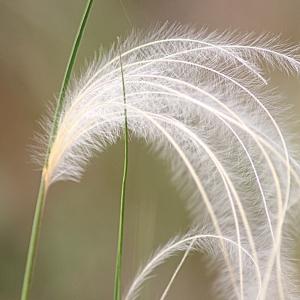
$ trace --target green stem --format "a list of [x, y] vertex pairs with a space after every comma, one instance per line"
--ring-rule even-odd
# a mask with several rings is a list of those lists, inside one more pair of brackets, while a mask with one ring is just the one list
[[31, 286], [38, 245], [41, 228], [42, 219], [47, 191], [46, 172], [47, 172], [48, 162], [50, 151], [58, 129], [59, 120], [60, 118], [64, 103], [66, 90], [68, 86], [74, 64], [76, 60], [77, 54], [84, 31], [88, 17], [90, 13], [93, 2], [93, 0], [88, 0], [86, 6], [85, 10], [78, 29], [73, 45], [66, 69], [59, 96], [53, 120], [53, 124], [48, 143], [48, 146], [45, 158], [44, 166], [37, 198], [35, 210], [27, 257], [21, 294], [21, 300], [28, 300]]
[[37, 248], [39, 236], [42, 220], [43, 210], [44, 212], [46, 193], [44, 176], [41, 179], [36, 205], [33, 222], [31, 236], [28, 251], [25, 271], [21, 296], [21, 300], [27, 300], [28, 298], [31, 284], [35, 260], [37, 252]]
[[46, 164], [48, 163], [48, 159], [51, 148], [58, 129], [59, 119], [63, 108], [66, 92], [71, 76], [72, 71], [75, 63], [78, 51], [80, 44], [84, 31], [92, 6], [94, 0], [88, 0], [76, 35], [66, 69], [60, 91], [57, 104], [54, 115], [53, 124], [52, 130], [50, 136], [49, 141], [46, 158]]
[[124, 78], [122, 62], [120, 53], [120, 66], [122, 79], [122, 83], [124, 106], [124, 161], [122, 182], [121, 191], [120, 202], [119, 223], [118, 236], [117, 253], [115, 271], [114, 297], [114, 300], [121, 300], [121, 282], [122, 260], [123, 249], [124, 231], [124, 224], [125, 206], [126, 186], [128, 170], [128, 127], [127, 116], [126, 101], [125, 82]]

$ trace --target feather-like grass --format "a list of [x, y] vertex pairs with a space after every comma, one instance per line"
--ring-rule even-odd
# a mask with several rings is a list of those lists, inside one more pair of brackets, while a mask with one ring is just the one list
[[[135, 32], [123, 42], [122, 49], [123, 74], [126, 87], [126, 104], [123, 103], [123, 93], [119, 74], [120, 60], [115, 47], [106, 55], [93, 62], [79, 79], [75, 80], [67, 92], [66, 99], [58, 125], [58, 130], [49, 153], [48, 166], [45, 171], [47, 187], [59, 180], [79, 180], [89, 159], [95, 151], [101, 151], [119, 139], [123, 130], [123, 111], [127, 109], [128, 127], [131, 134], [144, 140], [155, 148], [158, 155], [170, 162], [170, 173], [187, 200], [187, 205], [196, 224], [210, 229], [210, 236], [185, 237], [167, 244], [167, 248], [174, 244], [181, 245], [179, 250], [186, 250], [186, 255], [194, 248], [206, 250], [207, 243], [199, 243], [200, 237], [213, 238], [218, 241], [211, 245], [221, 251], [225, 267], [219, 278], [219, 288], [228, 299], [291, 299], [296, 295], [286, 274], [293, 269], [284, 249], [289, 248], [291, 242], [284, 239], [287, 228], [289, 209], [299, 201], [299, 163], [290, 155], [291, 149], [286, 132], [282, 130], [285, 120], [280, 118], [280, 97], [268, 86], [269, 80], [262, 70], [265, 66], [291, 74], [299, 74], [300, 68], [298, 48], [279, 43], [278, 38], [266, 34], [258, 38], [251, 34], [197, 32], [186, 27], [165, 25], [143, 33]], [[147, 275], [136, 278], [125, 299], [135, 299]], [[169, 256], [173, 250], [160, 254], [159, 263]], [[48, 133], [52, 125], [49, 120], [44, 127]], [[196, 246], [189, 247], [192, 240]], [[228, 248], [228, 242], [235, 247]], [[252, 260], [250, 265], [246, 256]]]

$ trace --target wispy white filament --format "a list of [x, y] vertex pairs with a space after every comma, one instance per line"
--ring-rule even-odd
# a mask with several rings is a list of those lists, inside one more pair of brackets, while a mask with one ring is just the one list
[[[273, 107], [280, 104], [279, 98], [268, 86], [268, 81], [262, 71], [264, 63], [289, 73], [300, 73], [296, 47], [280, 46], [278, 39], [267, 35], [257, 38], [252, 35], [223, 34], [200, 32], [178, 26], [163, 26], [148, 33], [133, 33], [122, 45], [123, 72], [126, 88], [128, 127], [133, 136], [143, 139], [154, 147], [159, 155], [170, 163], [171, 174], [182, 192], [195, 223], [210, 232], [206, 234], [191, 234], [168, 244], [174, 251], [158, 252], [150, 264], [134, 280], [125, 300], [135, 299], [144, 282], [155, 267], [179, 249], [186, 251], [181, 265], [191, 250], [208, 251], [211, 256], [220, 251], [224, 265], [217, 282], [221, 296], [226, 299], [297, 299], [298, 293], [289, 277], [296, 274], [287, 251], [292, 243], [287, 239], [289, 227], [288, 210], [296, 205], [300, 194], [299, 165], [296, 158], [291, 157], [290, 145], [285, 132], [281, 127], [285, 122]], [[119, 139], [123, 130], [123, 117], [124, 107], [118, 54], [113, 48], [108, 54], [92, 64], [81, 78], [74, 81], [68, 92], [45, 172], [47, 187], [58, 180], [79, 180], [87, 162], [95, 151], [101, 151]], [[163, 300], [166, 296], [180, 267], [178, 267], [165, 292], [161, 291]], [[51, 122], [47, 122], [44, 129], [51, 128]], [[198, 241], [204, 239], [205, 243]]]
[[[209, 234], [192, 234], [192, 233], [185, 236], [176, 238], [167, 243], [163, 248], [158, 250], [148, 262], [144, 268], [139, 272], [131, 286], [127, 294], [124, 299], [127, 300], [133, 300], [137, 298], [140, 289], [142, 285], [145, 281], [157, 267], [161, 264], [168, 258], [172, 256], [179, 251], [184, 251], [190, 248], [192, 241], [193, 243], [192, 250], [198, 250], [203, 251], [203, 249], [209, 249], [206, 244], [207, 240], [211, 239], [214, 240], [222, 240], [230, 246], [239, 247], [235, 242], [222, 236], [213, 235]], [[253, 263], [254, 267], [254, 277], [257, 276], [256, 280], [258, 281], [259, 288], [261, 284], [259, 280], [259, 268], [254, 259], [251, 255], [246, 249], [242, 248], [243, 253], [247, 259]], [[256, 299], [257, 297], [252, 298]]]

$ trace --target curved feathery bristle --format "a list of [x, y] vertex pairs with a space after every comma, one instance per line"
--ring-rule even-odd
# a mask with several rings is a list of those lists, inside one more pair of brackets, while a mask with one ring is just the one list
[[[276, 37], [267, 35], [257, 38], [252, 34], [242, 35], [235, 33], [217, 33], [197, 32], [187, 28], [174, 25], [170, 27], [155, 28], [148, 33], [134, 32], [120, 47], [122, 53], [123, 73], [126, 89], [128, 126], [130, 133], [152, 145], [159, 155], [170, 162], [171, 173], [180, 189], [188, 200], [187, 204], [196, 224], [200, 226], [211, 226], [211, 234], [223, 238], [218, 241], [226, 267], [220, 278], [220, 288], [229, 299], [276, 299], [291, 298], [294, 292], [284, 274], [293, 268], [283, 250], [290, 244], [284, 237], [288, 209], [297, 203], [300, 192], [299, 164], [290, 154], [290, 146], [281, 127], [282, 120], [278, 111], [282, 106], [276, 93], [267, 86], [268, 82], [262, 70], [264, 65], [291, 73], [300, 74], [298, 48], [281, 45]], [[86, 72], [69, 87], [58, 125], [58, 129], [49, 155], [46, 173], [48, 186], [58, 180], [79, 180], [87, 162], [94, 152], [104, 150], [106, 146], [117, 141], [123, 130], [124, 106], [119, 57], [114, 48], [107, 55], [92, 63]], [[248, 268], [258, 267], [259, 281], [248, 275]], [[245, 251], [252, 257], [253, 265], [246, 264]], [[225, 241], [229, 241], [237, 246], [229, 250]], [[138, 294], [133, 286], [131, 295]], [[235, 293], [228, 295], [233, 285]]]
[[[234, 266], [236, 258], [234, 254], [239, 247], [242, 252], [245, 265], [249, 265], [247, 268], [249, 272], [248, 276], [252, 278], [259, 287], [261, 283], [260, 278], [261, 274], [259, 268], [251, 254], [244, 248], [233, 241], [222, 236], [218, 236], [213, 234], [205, 233], [206, 230], [202, 229], [200, 234], [198, 229], [195, 228], [190, 230], [186, 235], [176, 237], [171, 240], [162, 247], [155, 251], [155, 252], [146, 263], [144, 267], [140, 269], [129, 289], [124, 297], [124, 300], [135, 300], [139, 295], [140, 290], [145, 281], [150, 278], [155, 270], [168, 259], [173, 256], [179, 254], [177, 253], [185, 251], [194, 252], [206, 252], [214, 260], [214, 264], [218, 263], [222, 265], [222, 260], [218, 259], [221, 257], [220, 252], [219, 241], [222, 240], [226, 246], [228, 252], [233, 254], [231, 256], [232, 263]], [[230, 299], [230, 295], [231, 291], [227, 291]]]

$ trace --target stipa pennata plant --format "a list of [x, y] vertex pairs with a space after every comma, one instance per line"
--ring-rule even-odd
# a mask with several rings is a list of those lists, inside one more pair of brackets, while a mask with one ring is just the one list
[[[127, 132], [151, 145], [159, 156], [169, 161], [171, 173], [185, 199], [192, 218], [191, 231], [170, 241], [155, 253], [135, 277], [130, 288], [123, 295], [123, 299], [130, 300], [137, 299], [143, 284], [161, 263], [178, 252], [183, 251], [183, 257], [160, 299], [165, 299], [170, 288], [187, 256], [194, 251], [205, 251], [221, 265], [216, 285], [218, 294], [225, 299], [298, 299], [297, 272], [292, 259], [291, 249], [294, 241], [291, 237], [295, 229], [295, 221], [291, 213], [298, 205], [300, 180], [298, 161], [291, 156], [291, 147], [281, 119], [277, 92], [268, 88], [269, 81], [263, 71], [265, 65], [290, 73], [298, 74], [300, 70], [297, 54], [298, 48], [282, 45], [275, 36], [265, 35], [258, 38], [251, 34], [198, 32], [186, 27], [164, 25], [145, 32], [134, 32], [124, 42], [112, 47], [111, 51], [93, 62], [79, 79], [75, 79], [66, 91], [60, 114], [54, 125], [51, 116], [43, 124], [46, 134], [41, 135], [39, 141], [47, 150], [47, 163], [43, 170], [44, 194], [53, 183], [62, 180], [79, 180], [89, 159], [95, 151], [103, 151], [108, 145], [116, 142], [124, 133], [124, 110], [126, 115]], [[51, 146], [47, 147], [50, 133]], [[57, 129], [53, 137], [53, 126]]]

